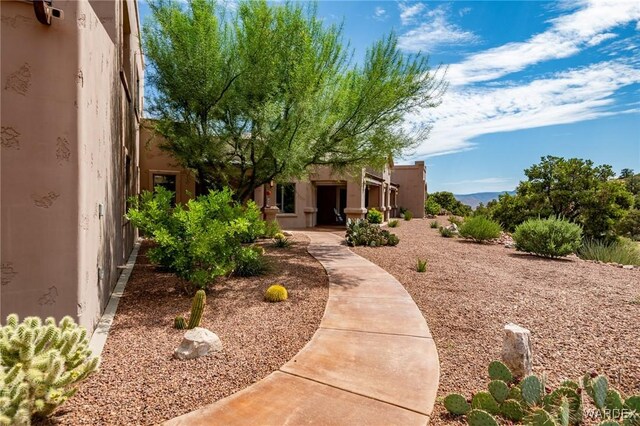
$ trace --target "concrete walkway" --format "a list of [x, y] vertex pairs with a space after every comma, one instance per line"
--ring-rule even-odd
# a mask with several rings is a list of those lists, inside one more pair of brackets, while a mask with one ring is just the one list
[[304, 232], [312, 240], [308, 250], [324, 267], [329, 275], [330, 291], [325, 313], [319, 328], [309, 343], [291, 360], [275, 372], [250, 387], [217, 402], [169, 421], [165, 425], [308, 425], [425, 425], [432, 411], [439, 381], [439, 364], [436, 348], [424, 318], [411, 297], [396, 279], [378, 266], [351, 252], [335, 234], [323, 232]]

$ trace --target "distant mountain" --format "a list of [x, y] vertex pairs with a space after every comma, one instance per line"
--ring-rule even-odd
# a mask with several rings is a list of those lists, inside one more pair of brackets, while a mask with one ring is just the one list
[[510, 195], [514, 195], [516, 191], [504, 191], [500, 192], [484, 192], [468, 194], [454, 194], [455, 198], [462, 203], [471, 206], [474, 210], [482, 202], [485, 206], [489, 201], [498, 199], [499, 195], [505, 193], [509, 193]]

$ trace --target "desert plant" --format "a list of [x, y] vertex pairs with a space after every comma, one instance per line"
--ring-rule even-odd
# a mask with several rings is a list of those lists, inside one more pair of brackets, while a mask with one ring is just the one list
[[439, 226], [438, 221], [436, 220], [430, 222], [430, 228], [435, 229], [437, 229]]
[[410, 210], [406, 210], [403, 216], [405, 221], [409, 221], [412, 220], [413, 216], [413, 214]]
[[17, 315], [12, 314], [7, 317], [6, 324], [0, 328], [0, 380], [2, 384], [0, 391], [0, 424], [30, 425], [32, 418], [46, 417], [67, 400], [74, 395], [77, 389], [75, 385], [99, 369], [100, 357], [91, 357], [91, 352], [88, 348], [89, 341], [86, 329], [77, 325], [71, 317], [66, 316], [56, 325], [54, 318], [48, 318], [43, 322], [39, 317], [27, 317], [20, 323]]
[[189, 201], [186, 206], [171, 207], [172, 193], [159, 186], [154, 193], [144, 191], [140, 197], [131, 199], [132, 207], [127, 211], [127, 216], [133, 224], [152, 239], [156, 244], [147, 252], [151, 260], [171, 270], [195, 287], [203, 289], [217, 277], [228, 274], [235, 268], [234, 260], [241, 248], [242, 241], [251, 240], [262, 233], [263, 224], [257, 206], [250, 200], [245, 207], [233, 200], [233, 194], [231, 190], [212, 191], [208, 194]]
[[420, 273], [422, 273], [426, 272], [427, 268], [427, 260], [425, 259], [418, 259], [417, 262], [416, 267], [416, 271]]
[[[619, 425], [629, 426], [636, 425], [640, 417], [640, 396], [631, 396], [625, 399], [614, 389], [610, 389], [606, 377], [593, 374], [584, 376], [581, 387], [577, 382], [566, 380], [553, 390], [549, 390], [544, 380], [534, 375], [529, 375], [519, 382], [505, 364], [499, 361], [493, 361], [489, 366], [489, 374], [491, 381], [488, 386], [489, 392], [479, 392], [474, 394], [470, 404], [465, 397], [459, 394], [449, 394], [443, 401], [448, 412], [457, 416], [465, 415], [468, 425], [498, 425], [496, 417], [500, 417], [512, 423], [540, 426], [572, 426], [582, 423], [583, 404], [581, 396], [584, 390], [598, 409], [604, 422], [600, 425], [614, 426]], [[620, 419], [623, 415], [627, 419]]]
[[454, 224], [459, 227], [463, 225], [464, 219], [456, 216], [454, 215], [450, 215], [448, 218], [448, 220], [450, 224]]
[[395, 228], [399, 226], [399, 220], [395, 219], [391, 219], [393, 220], [389, 220], [388, 225], [388, 227], [393, 228]]
[[578, 225], [563, 219], [551, 217], [547, 219], [530, 219], [517, 226], [513, 236], [517, 250], [533, 254], [544, 257], [555, 258], [568, 255], [575, 252], [581, 246], [582, 240], [582, 228]]
[[594, 260], [606, 263], [616, 263], [626, 265], [640, 265], [640, 250], [637, 244], [630, 240], [621, 238], [617, 241], [611, 242], [595, 240], [585, 240], [577, 252], [578, 256], [583, 259], [590, 260]]
[[[636, 208], [631, 210], [626, 213], [624, 217], [620, 220], [616, 226], [616, 231], [618, 235], [624, 236], [636, 241], [640, 241], [640, 202], [636, 201]], [[640, 194], [636, 195], [638, 200], [640, 200]], [[639, 180], [640, 182], [640, 175]]]
[[425, 202], [425, 213], [429, 216], [434, 216], [439, 214], [442, 208], [437, 202], [434, 198], [429, 197]]
[[383, 213], [374, 208], [372, 208], [368, 210], [366, 217], [369, 222], [373, 224], [381, 224], [383, 220]]
[[271, 220], [273, 221], [266, 221], [265, 224], [263, 237], [268, 238], [273, 238], [277, 233], [281, 233], [281, 228], [279, 224], [276, 220]]
[[245, 277], [263, 275], [268, 271], [268, 264], [263, 254], [264, 250], [262, 247], [242, 247], [235, 260], [235, 266], [234, 273], [235, 275]]
[[440, 226], [439, 229], [440, 235], [446, 238], [451, 238], [455, 236], [456, 234], [453, 230], [447, 227], [444, 227]]
[[198, 290], [195, 295], [192, 301], [190, 317], [188, 323], [184, 317], [180, 316], [176, 317], [174, 321], [174, 326], [178, 329], [192, 329], [199, 326], [201, 321], [205, 306], [206, 302], [206, 294], [204, 290]]
[[462, 237], [470, 239], [477, 242], [482, 242], [497, 238], [501, 235], [501, 227], [497, 222], [482, 216], [475, 216], [465, 220], [459, 229], [459, 233]]
[[348, 221], [347, 227], [346, 238], [348, 245], [353, 246], [368, 246], [372, 247], [388, 245], [397, 245], [400, 239], [395, 235], [386, 230], [381, 229], [379, 226], [372, 224], [365, 220]]
[[278, 302], [286, 300], [288, 297], [288, 293], [285, 287], [279, 284], [274, 284], [267, 289], [265, 293], [265, 300], [269, 302]]
[[291, 245], [291, 241], [282, 233], [276, 233], [273, 238], [274, 246], [278, 248], [289, 248]]

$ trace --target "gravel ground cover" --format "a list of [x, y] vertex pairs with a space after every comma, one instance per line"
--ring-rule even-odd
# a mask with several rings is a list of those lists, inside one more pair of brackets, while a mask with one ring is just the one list
[[[273, 270], [262, 277], [223, 279], [208, 296], [202, 326], [218, 334], [224, 345], [224, 352], [190, 361], [175, 361], [171, 355], [180, 342], [184, 332], [173, 328], [174, 316], [183, 313], [188, 314], [191, 298], [181, 293], [180, 279], [151, 265], [145, 255], [149, 244], [144, 243], [121, 302], [103, 354], [102, 370], [82, 384], [78, 393], [55, 413], [49, 424], [82, 425], [143, 425], [156, 424], [221, 399], [254, 383], [277, 369], [296, 354], [311, 338], [318, 326], [324, 311], [328, 294], [328, 279], [322, 266], [306, 252], [308, 240], [304, 235], [290, 238], [294, 243], [290, 249], [271, 248], [270, 243], [262, 242]], [[289, 301], [271, 304], [263, 301], [264, 290], [273, 283], [284, 284], [289, 292]]]
[[[356, 247], [351, 250], [382, 267], [395, 276], [409, 291], [426, 318], [437, 345], [441, 366], [439, 400], [451, 392], [460, 392], [468, 396], [473, 392], [485, 390], [488, 380], [486, 368], [490, 361], [500, 358], [503, 325], [511, 321], [532, 331], [535, 373], [547, 375], [550, 384], [556, 385], [565, 378], [575, 379], [590, 371], [607, 374], [615, 387], [627, 394], [640, 392], [640, 269], [629, 270], [582, 261], [576, 257], [560, 260], [541, 259], [506, 248], [501, 244], [479, 244], [441, 237], [437, 230], [429, 227], [430, 219], [415, 219], [390, 230], [400, 237], [399, 246], [378, 248]], [[464, 423], [450, 417], [442, 405], [437, 403], [431, 424]], [[417, 258], [428, 259], [427, 273], [416, 273]], [[438, 217], [441, 226], [448, 224], [446, 218]]]

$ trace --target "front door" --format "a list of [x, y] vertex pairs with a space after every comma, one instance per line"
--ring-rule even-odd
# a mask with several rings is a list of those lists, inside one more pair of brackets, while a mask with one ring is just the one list
[[336, 186], [317, 186], [317, 206], [318, 210], [317, 215], [317, 225], [336, 225], [334, 208], [336, 208]]

